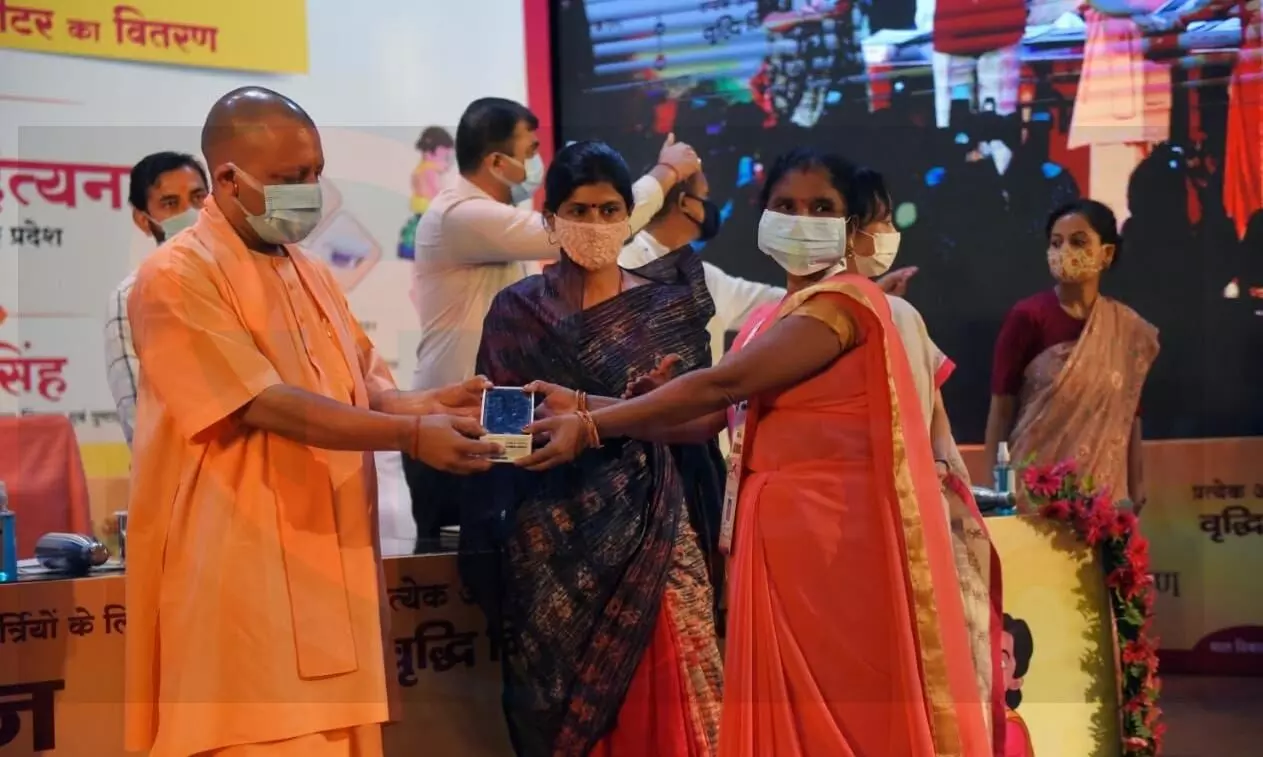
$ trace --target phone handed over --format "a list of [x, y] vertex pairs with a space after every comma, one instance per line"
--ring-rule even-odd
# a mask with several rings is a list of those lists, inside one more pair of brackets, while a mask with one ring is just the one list
[[531, 435], [523, 433], [523, 429], [534, 421], [535, 407], [535, 395], [519, 387], [494, 387], [483, 391], [481, 422], [487, 433], [484, 440], [496, 443], [501, 447], [501, 453], [491, 459], [496, 462], [509, 462], [529, 455], [533, 448]]

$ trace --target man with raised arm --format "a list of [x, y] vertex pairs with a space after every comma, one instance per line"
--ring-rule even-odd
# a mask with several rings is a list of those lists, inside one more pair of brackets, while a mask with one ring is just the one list
[[[539, 153], [538, 119], [528, 108], [512, 100], [484, 97], [469, 104], [456, 129], [455, 152], [460, 176], [454, 185], [435, 195], [417, 226], [412, 299], [418, 315], [420, 336], [412, 388], [428, 390], [472, 377], [484, 319], [497, 292], [539, 270], [539, 263], [559, 260], [560, 248], [535, 210], [521, 206], [543, 183], [546, 168]], [[668, 138], [653, 169], [633, 185], [635, 207], [628, 221], [635, 234], [661, 209], [665, 193], [700, 170], [701, 162], [692, 147]], [[439, 527], [455, 521], [455, 513], [444, 512], [431, 496], [435, 487], [441, 485], [425, 462], [405, 456], [404, 465], [420, 539], [437, 537]]]

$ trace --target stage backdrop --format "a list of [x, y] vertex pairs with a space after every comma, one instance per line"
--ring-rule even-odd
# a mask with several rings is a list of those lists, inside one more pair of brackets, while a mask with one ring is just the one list
[[[69, 415], [76, 425], [90, 476], [127, 475], [127, 459], [105, 378], [103, 329], [107, 298], [119, 283], [155, 246], [134, 227], [127, 201], [129, 167], [146, 154], [169, 149], [199, 155], [200, 129], [209, 107], [220, 95], [247, 83], [267, 86], [290, 96], [307, 109], [320, 128], [326, 156], [324, 221], [308, 241], [313, 250], [334, 268], [366, 330], [405, 383], [411, 377], [417, 333], [410, 295], [412, 262], [399, 254], [401, 232], [411, 219], [412, 175], [427, 147], [428, 170], [451, 179], [450, 144], [457, 118], [471, 99], [491, 95], [527, 99], [521, 0], [496, 0], [436, 7], [406, 0], [383, 0], [357, 11], [335, 0], [279, 0], [262, 4], [233, 0], [210, 7], [181, 4], [179, 13], [160, 3], [132, 3], [146, 18], [219, 27], [220, 54], [233, 53], [235, 35], [267, 29], [268, 44], [247, 46], [277, 57], [273, 62], [233, 59], [229, 68], [310, 72], [302, 75], [257, 74], [189, 67], [211, 63], [165, 57], [148, 57], [145, 63], [54, 54], [70, 51], [12, 22], [0, 36], [0, 47], [25, 46], [45, 53], [0, 49], [0, 412], [54, 412]], [[57, 22], [49, 35], [62, 40], [64, 17], [99, 19], [102, 49], [115, 50], [114, 3], [82, 1], [43, 4], [33, 0], [22, 7], [55, 9]], [[19, 11], [10, 3], [6, 20]]]

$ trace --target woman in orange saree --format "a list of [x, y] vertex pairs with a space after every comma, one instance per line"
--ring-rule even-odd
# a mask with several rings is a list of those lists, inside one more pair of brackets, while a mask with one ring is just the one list
[[[994, 461], [999, 441], [1009, 440], [1014, 462], [1045, 465], [1072, 460], [1082, 475], [1090, 475], [1095, 485], [1109, 491], [1115, 500], [1129, 500], [1140, 510], [1146, 498], [1141, 461], [1141, 425], [1138, 411], [1140, 395], [1149, 370], [1159, 350], [1156, 328], [1127, 306], [1100, 293], [1102, 273], [1116, 262], [1122, 243], [1113, 213], [1102, 203], [1081, 198], [1054, 210], [1047, 223], [1049, 268], [1057, 284], [1050, 290], [1019, 301], [1006, 317], [995, 347], [991, 403], [986, 432], [986, 455]], [[1019, 501], [1025, 501], [1025, 492], [1019, 487]]]
[[[855, 263], [855, 230], [848, 231], [845, 188], [856, 169], [839, 159], [801, 148], [781, 157], [768, 174], [759, 247], [788, 270], [790, 293], [774, 314], [748, 324], [736, 347], [717, 367], [688, 373], [639, 398], [537, 422], [531, 431], [549, 434], [549, 444], [519, 463], [533, 470], [568, 462], [580, 451], [615, 437], [670, 440], [706, 438], [722, 430], [732, 407], [735, 443], [725, 510], [735, 509], [720, 755], [727, 757], [985, 757], [993, 752], [983, 701], [977, 686], [951, 540], [928, 434], [909, 363], [884, 294], [863, 276], [839, 272]], [[857, 228], [874, 219], [857, 218]]]

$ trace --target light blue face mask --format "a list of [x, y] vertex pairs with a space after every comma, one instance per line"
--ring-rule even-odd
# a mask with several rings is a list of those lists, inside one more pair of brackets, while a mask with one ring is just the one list
[[264, 242], [277, 245], [298, 243], [310, 235], [322, 219], [322, 192], [319, 183], [264, 185], [234, 164], [233, 169], [244, 181], [262, 194], [265, 202], [264, 212], [258, 215], [252, 214], [236, 199], [248, 223]]
[[512, 204], [519, 204], [531, 198], [543, 183], [545, 172], [544, 162], [540, 155], [536, 154], [523, 163], [509, 156], [503, 156], [508, 160], [522, 167], [524, 171], [525, 178], [520, 182], [513, 182], [506, 179], [498, 173], [494, 174], [499, 180], [510, 188]]
[[180, 232], [194, 225], [200, 213], [200, 208], [190, 207], [183, 212], [162, 221], [157, 221], [150, 216], [146, 216], [161, 229], [162, 235], [160, 243], [170, 239]]

